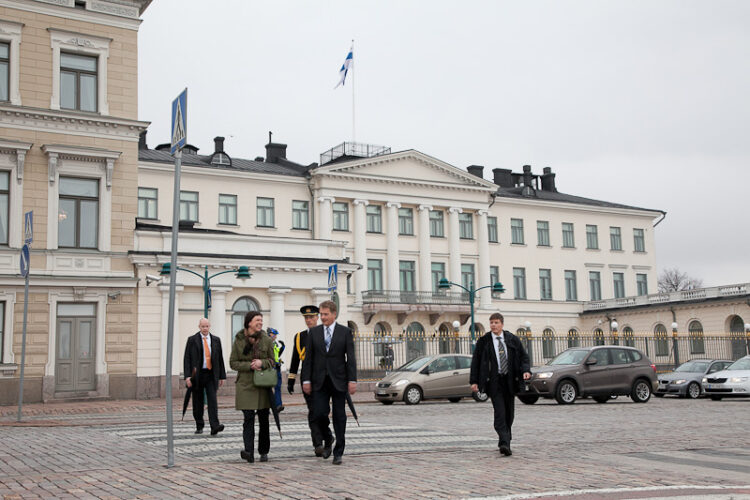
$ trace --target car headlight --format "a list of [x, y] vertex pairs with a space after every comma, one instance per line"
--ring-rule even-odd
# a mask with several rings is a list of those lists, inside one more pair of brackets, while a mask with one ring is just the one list
[[400, 386], [407, 384], [410, 381], [407, 379], [402, 379], [392, 384], [393, 387]]
[[680, 385], [686, 383], [687, 380], [685, 379], [674, 380], [673, 383], [675, 385]]
[[553, 373], [551, 372], [542, 372], [536, 374], [536, 378], [541, 379], [547, 379], [552, 377]]
[[728, 380], [733, 383], [737, 383], [744, 382], [748, 380], [748, 377], [733, 377]]
[[707, 379], [705, 376], [702, 380], [702, 383], [705, 383], [703, 384], [707, 383]]

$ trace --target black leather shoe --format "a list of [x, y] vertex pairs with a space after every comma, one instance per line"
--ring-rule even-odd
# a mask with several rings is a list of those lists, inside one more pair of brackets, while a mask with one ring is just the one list
[[280, 405], [277, 409], [278, 412], [280, 412], [284, 411], [285, 407], [282, 405]]
[[268, 455], [266, 454], [261, 454], [260, 457], [260, 462], [268, 462]]
[[511, 456], [512, 454], [512, 452], [509, 446], [507, 445], [501, 445], [499, 448], [500, 454], [504, 455], [505, 456]]
[[322, 458], [327, 459], [331, 456], [332, 450], [332, 446], [330, 445], [328, 445], [323, 448]]
[[195, 432], [195, 434], [201, 434], [203, 433], [203, 429], [201, 428], [197, 428]]
[[223, 424], [220, 424], [219, 426], [214, 429], [212, 429], [210, 434], [213, 436], [217, 435], [218, 433], [223, 431], [225, 427]]
[[324, 448], [323, 445], [317, 445], [316, 447], [315, 445], [314, 452], [316, 457], [322, 457], [324, 452]]
[[341, 465], [342, 463], [342, 457], [340, 456], [334, 456], [332, 463], [334, 465]]
[[254, 457], [252, 453], [247, 452], [243, 449], [240, 454], [242, 459], [243, 459], [250, 463], [254, 463]]

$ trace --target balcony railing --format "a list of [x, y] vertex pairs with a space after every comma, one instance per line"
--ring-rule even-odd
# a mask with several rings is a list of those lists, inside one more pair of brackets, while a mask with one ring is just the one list
[[370, 290], [362, 292], [362, 298], [363, 304], [413, 304], [436, 305], [469, 305], [469, 299], [468, 294], [460, 292], [425, 292], [409, 291], [387, 290]]
[[720, 286], [664, 293], [658, 293], [640, 296], [633, 296], [621, 298], [586, 302], [583, 307], [584, 311], [589, 311], [613, 308], [632, 307], [655, 304], [669, 303], [717, 298], [746, 295], [750, 295], [750, 283], [743, 283], [734, 285]]

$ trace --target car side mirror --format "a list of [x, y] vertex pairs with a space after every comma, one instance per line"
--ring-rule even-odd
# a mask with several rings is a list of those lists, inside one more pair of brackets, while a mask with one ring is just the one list
[[425, 375], [429, 375], [431, 372], [429, 368], [430, 367], [426, 367], [422, 369], [420, 373]]
[[588, 359], [585, 363], [587, 366], [596, 365], [598, 361], [596, 360], [598, 359]]

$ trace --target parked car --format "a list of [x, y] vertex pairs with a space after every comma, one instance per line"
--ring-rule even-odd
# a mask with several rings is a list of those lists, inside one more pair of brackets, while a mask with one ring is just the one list
[[725, 397], [750, 397], [750, 356], [746, 356], [734, 362], [724, 370], [708, 375], [703, 378], [703, 385], [705, 393], [713, 400], [720, 400]]
[[438, 354], [440, 355], [424, 356], [412, 360], [390, 373], [376, 384], [374, 392], [375, 398], [384, 404], [389, 405], [396, 401], [402, 400], [407, 404], [416, 404], [425, 399], [447, 399], [452, 402], [458, 402], [464, 397], [472, 397], [478, 402], [485, 402], [489, 397], [483, 393], [472, 393], [469, 382], [471, 359], [471, 355], [451, 354]]
[[648, 401], [657, 383], [656, 366], [636, 348], [612, 345], [575, 348], [571, 348], [563, 352], [543, 366], [532, 368], [532, 375], [525, 392], [518, 395], [519, 399], [526, 404], [534, 404], [540, 397], [555, 398], [559, 404], [572, 404], [579, 397], [592, 397], [597, 403], [605, 403], [615, 396], [628, 394], [634, 402], [644, 403]]
[[676, 395], [680, 397], [688, 397], [694, 399], [699, 397], [703, 394], [702, 379], [707, 375], [724, 369], [733, 363], [731, 360], [696, 359], [685, 362], [678, 367], [672, 372], [658, 375], [658, 386], [654, 394], [656, 397], [662, 397], [667, 394]]

